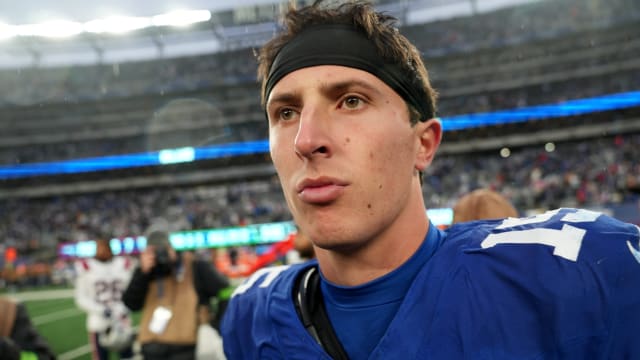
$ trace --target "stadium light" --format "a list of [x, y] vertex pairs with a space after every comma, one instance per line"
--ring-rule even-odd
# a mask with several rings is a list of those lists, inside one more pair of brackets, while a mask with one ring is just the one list
[[83, 30], [83, 26], [81, 23], [61, 20], [57, 20], [38, 24], [30, 24], [17, 26], [17, 34], [23, 36], [33, 36], [57, 38], [64, 38], [80, 34]]
[[190, 25], [195, 23], [207, 21], [211, 19], [211, 15], [210, 11], [206, 10], [181, 10], [164, 14], [153, 16], [151, 20], [154, 26], [178, 26], [178, 27]]
[[152, 22], [150, 18], [146, 17], [113, 16], [108, 18], [92, 20], [84, 24], [84, 31], [92, 33], [107, 33], [120, 34], [152, 26]]
[[195, 149], [192, 147], [183, 147], [185, 148], [173, 149], [167, 149], [159, 151], [158, 160], [161, 165], [190, 162], [194, 161], [195, 157]]
[[59, 20], [35, 24], [11, 25], [0, 22], [0, 40], [20, 36], [30, 36], [56, 38], [64, 38], [73, 36], [85, 32], [99, 34], [106, 33], [121, 34], [154, 26], [172, 26], [181, 27], [190, 25], [195, 23], [207, 21], [211, 19], [211, 12], [208, 10], [180, 10], [149, 17], [117, 16], [93, 20], [83, 23], [69, 21]]
[[10, 25], [3, 23], [0, 22], [0, 40], [7, 39], [14, 37], [17, 35], [17, 30], [15, 26]]

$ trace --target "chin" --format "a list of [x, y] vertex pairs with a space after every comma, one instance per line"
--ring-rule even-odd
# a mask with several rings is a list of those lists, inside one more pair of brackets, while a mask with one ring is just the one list
[[361, 242], [354, 238], [354, 236], [334, 228], [335, 229], [320, 229], [315, 233], [320, 235], [314, 238], [314, 245], [325, 250], [338, 251], [342, 252], [345, 251], [359, 248], [361, 246]]
[[323, 250], [332, 252], [333, 253], [338, 253], [347, 255], [355, 252], [362, 248], [363, 244], [358, 242], [350, 241], [332, 241], [321, 245], [317, 245], [317, 247]]

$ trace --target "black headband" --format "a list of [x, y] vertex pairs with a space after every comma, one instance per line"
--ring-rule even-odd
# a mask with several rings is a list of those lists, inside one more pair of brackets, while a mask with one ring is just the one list
[[383, 58], [379, 55], [372, 41], [362, 32], [349, 25], [343, 24], [325, 24], [313, 26], [304, 31], [289, 42], [278, 52], [272, 64], [267, 78], [265, 90], [265, 99], [267, 99], [276, 83], [289, 73], [307, 67], [322, 65], [339, 65], [363, 70], [372, 74], [387, 84], [407, 102], [418, 110], [421, 115], [421, 121], [426, 121], [434, 115], [427, 105], [427, 97], [421, 81], [416, 73], [409, 74], [397, 64], [385, 62]]

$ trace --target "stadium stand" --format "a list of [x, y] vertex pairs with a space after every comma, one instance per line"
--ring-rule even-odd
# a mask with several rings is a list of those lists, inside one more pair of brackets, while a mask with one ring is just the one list
[[[234, 23], [226, 21], [231, 14], [215, 14], [211, 21], [224, 25], [217, 34], [227, 42], [225, 51], [194, 56], [130, 62], [0, 70], [0, 124], [0, 165], [20, 164], [142, 152], [161, 149], [266, 139], [268, 130], [259, 102], [252, 48], [273, 28], [272, 14], [265, 10]], [[640, 90], [640, 3], [632, 0], [573, 0], [543, 1], [465, 17], [426, 23], [413, 23], [409, 14], [420, 9], [422, 0], [404, 2], [405, 9], [393, 2], [379, 2], [400, 14], [404, 32], [419, 45], [440, 96], [439, 112], [443, 117], [516, 108]], [[34, 256], [51, 252], [59, 242], [85, 240], [107, 227], [115, 236], [140, 235], [155, 217], [167, 218], [180, 230], [222, 227], [291, 219], [266, 154], [157, 167], [148, 167], [90, 173], [0, 180], [0, 240], [5, 247], [16, 247], [20, 253]], [[564, 206], [579, 206], [606, 210], [628, 221], [639, 223], [640, 151], [640, 106], [558, 118], [448, 131], [440, 155], [425, 176], [424, 194], [428, 207], [448, 207], [462, 194], [479, 187], [494, 188], [509, 198], [518, 209], [538, 210]], [[261, 26], [254, 39], [232, 34], [236, 26]]]

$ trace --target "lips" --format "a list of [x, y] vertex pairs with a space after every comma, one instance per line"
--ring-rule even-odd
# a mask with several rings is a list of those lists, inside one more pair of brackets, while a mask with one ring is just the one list
[[299, 198], [304, 202], [312, 204], [324, 204], [329, 203], [335, 200], [343, 193], [347, 183], [339, 180], [326, 177], [322, 177], [317, 179], [306, 179], [297, 185], [296, 188]]

